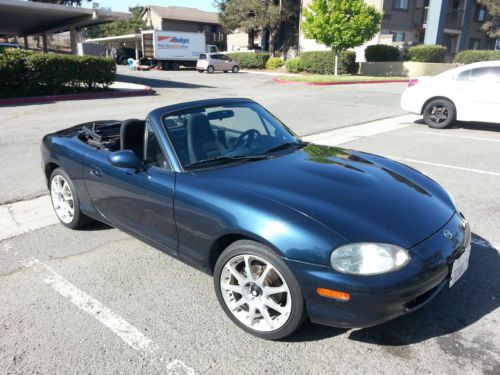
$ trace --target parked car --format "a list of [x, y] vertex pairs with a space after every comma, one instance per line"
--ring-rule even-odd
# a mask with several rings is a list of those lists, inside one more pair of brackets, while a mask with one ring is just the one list
[[0, 43], [0, 52], [7, 49], [18, 49], [20, 48], [18, 44], [10, 43]]
[[413, 113], [422, 114], [426, 124], [433, 128], [444, 128], [452, 124], [456, 121], [471, 121], [500, 123], [500, 61], [488, 61], [462, 66], [431, 77], [423, 77], [411, 79], [406, 90], [402, 95], [401, 104], [402, 108]]
[[196, 67], [198, 72], [202, 73], [205, 71], [210, 74], [214, 73], [216, 71], [222, 71], [225, 73], [231, 71], [234, 73], [238, 73], [240, 69], [238, 63], [225, 54], [217, 53], [207, 53], [205, 54], [201, 54], [198, 60]]
[[[135, 51], [133, 48], [123, 47], [119, 47], [117, 48], [113, 48], [111, 51], [111, 57], [115, 60], [117, 64], [124, 65], [128, 65], [128, 59], [130, 58], [135, 59]], [[139, 57], [142, 58], [142, 52], [139, 52]]]
[[[294, 333], [308, 316], [312, 322], [341, 327], [363, 327], [372, 326], [414, 311], [432, 300], [443, 288], [453, 286], [467, 269], [470, 251], [471, 233], [468, 223], [446, 191], [431, 179], [411, 168], [380, 156], [357, 151], [305, 143], [260, 105], [248, 99], [214, 99], [172, 105], [151, 111], [145, 120], [101, 121], [79, 125], [44, 136], [42, 146], [42, 162], [54, 209], [62, 225], [76, 229], [94, 219], [118, 228], [214, 277], [215, 292], [224, 311], [233, 322], [246, 331], [264, 339], [279, 339]], [[186, 310], [197, 304], [186, 295]], [[197, 306], [203, 310], [203, 300]]]

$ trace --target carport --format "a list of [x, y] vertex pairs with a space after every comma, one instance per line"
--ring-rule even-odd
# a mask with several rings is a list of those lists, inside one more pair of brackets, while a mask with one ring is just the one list
[[94, 43], [101, 44], [105, 45], [108, 50], [112, 46], [116, 46], [117, 44], [121, 45], [125, 45], [128, 47], [135, 49], [135, 59], [138, 60], [139, 58], [139, 51], [141, 43], [141, 34], [130, 34], [126, 35], [108, 37], [89, 39], [85, 40], [84, 43]]
[[45, 53], [47, 50], [47, 34], [51, 34], [70, 31], [71, 50], [74, 55], [77, 51], [76, 29], [78, 28], [131, 18], [131, 14], [127, 13], [107, 11], [106, 10], [85, 8], [43, 3], [14, 0], [0, 0], [0, 36], [22, 36], [24, 40], [24, 47], [28, 48], [28, 42], [27, 37], [37, 35], [42, 36], [43, 48]]

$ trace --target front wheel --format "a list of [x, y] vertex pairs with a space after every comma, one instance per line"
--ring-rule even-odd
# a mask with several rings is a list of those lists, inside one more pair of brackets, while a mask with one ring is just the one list
[[215, 70], [213, 66], [208, 66], [207, 71], [209, 74], [213, 74], [215, 71]]
[[78, 198], [73, 185], [69, 177], [63, 169], [57, 168], [52, 173], [50, 179], [50, 194], [53, 207], [58, 218], [62, 224], [69, 228], [75, 229], [80, 228], [90, 223], [91, 219], [84, 215], [80, 210]]
[[277, 340], [289, 336], [299, 328], [306, 317], [303, 296], [298, 282], [284, 261], [268, 247], [253, 241], [241, 240], [230, 245], [221, 255], [216, 264], [214, 275], [214, 285], [217, 297], [227, 316], [237, 325], [244, 330], [258, 337], [270, 340]]
[[433, 100], [425, 106], [423, 113], [425, 123], [432, 128], [442, 129], [447, 127], [452, 124], [455, 120], [456, 116], [456, 112], [455, 107], [451, 102], [445, 99], [437, 99]]
[[234, 73], [238, 73], [239, 71], [239, 67], [238, 66], [234, 66], [232, 69], [233, 74]]

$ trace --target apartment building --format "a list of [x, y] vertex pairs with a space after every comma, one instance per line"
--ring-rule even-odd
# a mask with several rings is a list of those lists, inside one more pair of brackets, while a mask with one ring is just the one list
[[[490, 38], [481, 30], [481, 26], [490, 19], [487, 10], [475, 0], [364, 0], [385, 13], [380, 31], [373, 39], [363, 46], [357, 48], [359, 62], [363, 60], [366, 46], [372, 44], [386, 44], [403, 47], [419, 44], [441, 44], [447, 46], [449, 53], [449, 58], [458, 52], [468, 49], [495, 49], [495, 43], [500, 47], [500, 41]], [[312, 0], [280, 0], [281, 7], [286, 7], [292, 15], [287, 22], [283, 23], [281, 30], [277, 37], [276, 47], [287, 57], [292, 57], [301, 52], [308, 51], [327, 50], [328, 48], [304, 37], [301, 31], [302, 9], [310, 4]], [[246, 50], [248, 35], [241, 31], [230, 35], [229, 50]], [[256, 32], [254, 45], [266, 50], [268, 45], [268, 35], [264, 32]]]
[[215, 45], [221, 50], [226, 50], [226, 35], [223, 31], [217, 13], [203, 11], [193, 8], [172, 6], [164, 7], [147, 5], [144, 10], [143, 17], [148, 28], [156, 30], [163, 30], [187, 32], [205, 33], [207, 44]]

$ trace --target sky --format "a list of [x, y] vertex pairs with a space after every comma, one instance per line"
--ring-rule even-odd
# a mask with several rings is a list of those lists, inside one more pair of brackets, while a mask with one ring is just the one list
[[[143, 5], [176, 6], [180, 6], [196, 8], [201, 10], [208, 11], [217, 11], [213, 0], [143, 0], [97, 0], [100, 6], [106, 8], [112, 8], [113, 11], [128, 11], [129, 6], [134, 6], [138, 4]], [[86, 7], [91, 7], [91, 2], [84, 5]]]

